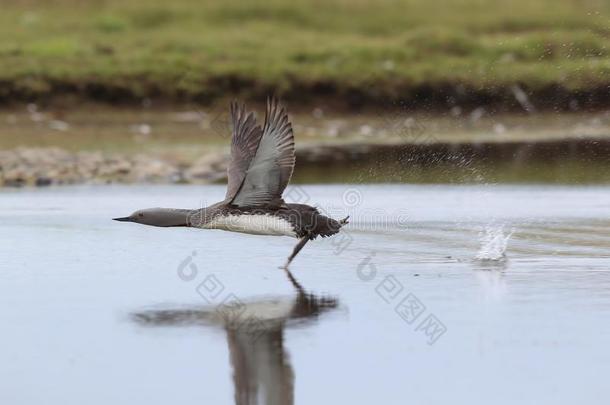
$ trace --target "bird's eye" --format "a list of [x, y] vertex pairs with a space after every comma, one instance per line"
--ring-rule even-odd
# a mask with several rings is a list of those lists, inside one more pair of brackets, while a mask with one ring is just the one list
[[143, 213], [139, 213], [138, 215], [139, 217], [143, 217], [145, 215]]

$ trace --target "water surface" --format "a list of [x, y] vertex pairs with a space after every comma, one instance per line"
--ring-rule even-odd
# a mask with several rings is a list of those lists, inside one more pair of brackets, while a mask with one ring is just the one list
[[300, 292], [278, 267], [286, 258], [296, 241], [288, 238], [254, 236], [215, 231], [151, 228], [109, 220], [146, 206], [195, 207], [222, 199], [224, 186], [93, 187], [3, 190], [0, 195], [0, 317], [3, 327], [0, 355], [0, 402], [10, 404], [127, 404], [278, 403], [423, 404], [460, 403], [605, 403], [610, 391], [606, 380], [610, 372], [610, 187], [542, 186], [354, 185], [304, 186], [287, 190], [291, 199], [318, 205], [335, 217], [350, 214], [353, 220], [343, 236], [311, 242], [294, 261], [291, 274], [307, 293]]

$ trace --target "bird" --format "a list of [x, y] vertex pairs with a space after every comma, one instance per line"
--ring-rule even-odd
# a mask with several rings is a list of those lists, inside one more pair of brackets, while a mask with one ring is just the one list
[[258, 235], [285, 236], [297, 238], [298, 242], [282, 267], [286, 269], [306, 244], [319, 236], [328, 237], [337, 234], [348, 222], [349, 216], [338, 220], [323, 215], [318, 208], [306, 204], [286, 203], [282, 196], [292, 176], [296, 162], [294, 135], [287, 111], [276, 97], [269, 97], [266, 104], [265, 120], [262, 127], [258, 123], [253, 112], [247, 112], [245, 104], [233, 100], [230, 104], [231, 140], [230, 159], [227, 170], [228, 184], [224, 200], [201, 209], [151, 208], [138, 210], [126, 217], [113, 218], [112, 220], [161, 227], [190, 227], [204, 229], [214, 229]]

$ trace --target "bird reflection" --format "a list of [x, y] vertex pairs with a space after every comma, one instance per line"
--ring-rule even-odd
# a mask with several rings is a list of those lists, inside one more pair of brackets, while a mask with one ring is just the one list
[[289, 405], [294, 403], [294, 373], [288, 353], [284, 347], [284, 329], [295, 326], [304, 327], [324, 313], [338, 308], [338, 302], [335, 298], [308, 294], [287, 269], [286, 274], [297, 291], [294, 297], [267, 298], [243, 302], [233, 302], [211, 307], [144, 311], [133, 314], [133, 319], [140, 324], [152, 326], [180, 326], [201, 325], [225, 329], [233, 373], [233, 379], [235, 390], [235, 405]]

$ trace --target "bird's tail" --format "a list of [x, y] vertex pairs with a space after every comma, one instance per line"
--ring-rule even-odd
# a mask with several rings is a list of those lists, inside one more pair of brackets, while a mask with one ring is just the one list
[[337, 220], [327, 217], [323, 215], [319, 215], [316, 219], [316, 223], [314, 232], [312, 234], [312, 239], [318, 236], [327, 237], [338, 233], [343, 226], [348, 223], [349, 216], [341, 220]]

